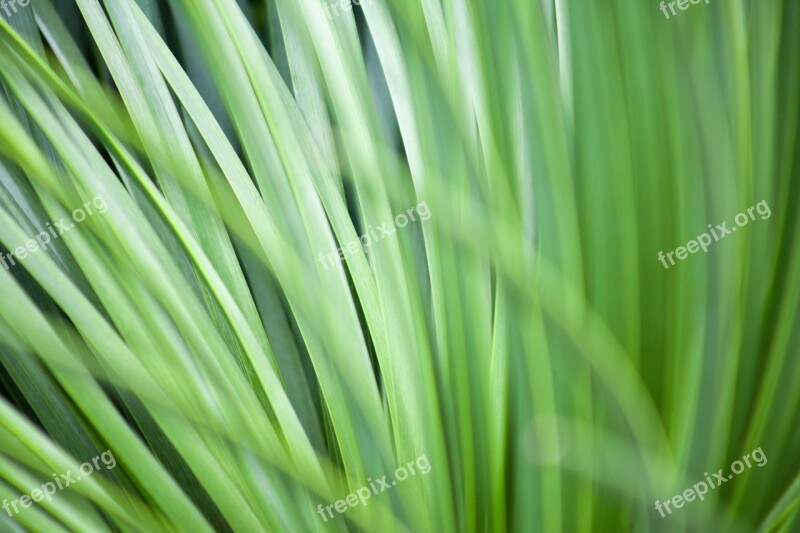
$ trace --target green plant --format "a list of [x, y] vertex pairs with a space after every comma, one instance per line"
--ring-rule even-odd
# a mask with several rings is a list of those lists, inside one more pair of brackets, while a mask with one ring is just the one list
[[[797, 166], [800, 3], [787, 0], [713, 2], [668, 21], [654, 2], [556, 0], [367, 2], [329, 17], [321, 0], [74, 0], [35, 0], [0, 20], [0, 249], [9, 266], [0, 271], [0, 500], [14, 500], [107, 451], [116, 464], [16, 513], [0, 513], [0, 529], [12, 531], [311, 531], [324, 530], [411, 531], [793, 531], [800, 523], [797, 332], [800, 289]], [[772, 216], [666, 271], [657, 257], [762, 200]], [[769, 461], [663, 519], [653, 506], [758, 447]], [[424, 457], [430, 469], [326, 518], [322, 509]], [[430, 214], [364, 249], [347, 245], [424, 202]], [[107, 210], [76, 219], [100, 197]], [[57, 236], [52, 224], [73, 219], [75, 227]], [[318, 257], [339, 248], [343, 261], [320, 262]]]

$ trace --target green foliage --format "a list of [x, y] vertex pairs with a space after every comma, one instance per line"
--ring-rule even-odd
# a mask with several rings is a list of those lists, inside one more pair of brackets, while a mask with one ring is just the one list
[[[793, 531], [800, 527], [800, 357], [800, 266], [799, 167], [800, 4], [791, 0], [702, 2], [667, 19], [655, 1], [507, 0], [342, 1], [334, 14], [323, 0], [35, 0], [0, 4], [0, 254], [0, 369], [0, 501], [14, 501], [110, 449], [117, 463], [43, 500], [0, 515], [1, 531]], [[663, 517], [652, 502], [666, 502], [759, 447], [767, 459]], [[681, 260], [680, 248], [721, 221], [741, 231]], [[324, 509], [384, 477], [398, 483], [343, 511]], [[763, 201], [772, 215], [734, 225], [735, 216]], [[423, 459], [430, 465], [401, 481], [397, 469]]]

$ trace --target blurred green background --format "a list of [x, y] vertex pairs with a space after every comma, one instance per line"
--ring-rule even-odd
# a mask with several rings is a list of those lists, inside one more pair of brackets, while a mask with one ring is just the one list
[[[656, 0], [366, 0], [333, 9], [322, 0], [31, 0], [8, 0], [0, 5], [0, 253], [10, 254], [97, 196], [108, 206], [0, 273], [0, 499], [11, 501], [109, 449], [119, 464], [18, 513], [0, 512], [1, 531], [800, 531], [800, 361], [798, 349], [800, 286], [798, 105], [800, 4], [794, 0], [710, 0], [665, 17]], [[424, 455], [431, 468], [325, 521], [318, 511]], [[656, 507], [757, 449], [768, 459], [662, 518]], [[666, 269], [658, 258], [761, 202], [771, 211]], [[431, 215], [328, 264], [319, 260], [424, 201]]]

